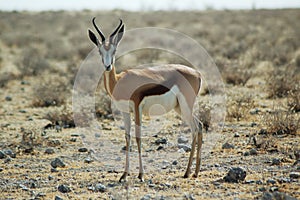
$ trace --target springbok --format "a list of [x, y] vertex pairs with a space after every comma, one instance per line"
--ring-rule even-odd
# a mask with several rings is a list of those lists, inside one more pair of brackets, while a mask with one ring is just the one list
[[146, 68], [134, 69], [127, 70], [117, 74], [114, 66], [116, 50], [121, 39], [125, 31], [125, 27], [121, 19], [119, 24], [110, 36], [107, 42], [105, 36], [97, 26], [94, 17], [92, 22], [101, 39], [100, 41], [92, 31], [88, 28], [88, 34], [91, 41], [97, 46], [105, 69], [104, 76], [104, 82], [106, 91], [113, 101], [118, 109], [122, 112], [125, 130], [126, 148], [126, 153], [125, 170], [119, 181], [125, 181], [129, 171], [129, 154], [131, 135], [130, 136], [131, 122], [131, 113], [133, 113], [135, 121], [135, 134], [139, 156], [139, 173], [138, 177], [142, 182], [144, 171], [142, 163], [141, 148], [141, 132], [142, 114], [150, 115], [148, 113], [161, 115], [173, 109], [180, 114], [182, 118], [190, 127], [193, 134], [193, 138], [191, 150], [187, 167], [184, 177], [187, 178], [190, 174], [194, 154], [197, 142], [196, 168], [194, 177], [197, 177], [200, 169], [201, 159], [202, 133], [202, 125], [196, 121], [192, 113], [195, 99], [201, 87], [201, 77], [199, 72], [187, 66], [175, 64], [169, 64]]

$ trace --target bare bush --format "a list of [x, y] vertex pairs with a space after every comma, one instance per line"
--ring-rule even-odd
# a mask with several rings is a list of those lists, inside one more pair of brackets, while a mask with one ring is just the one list
[[280, 97], [278, 98], [285, 97], [291, 92], [295, 92], [295, 86], [297, 82], [297, 79], [299, 83], [299, 79], [297, 77], [297, 72], [294, 66], [290, 66], [282, 68], [275, 68], [272, 72], [268, 74], [268, 77], [266, 81], [267, 91], [269, 95], [269, 98]]
[[235, 119], [236, 121], [240, 121], [241, 119], [245, 119], [251, 108], [253, 107], [254, 103], [253, 97], [248, 93], [243, 93], [242, 91], [232, 90], [227, 95], [227, 117], [229, 117], [229, 120]]
[[242, 69], [237, 67], [227, 67], [226, 69], [225, 67], [222, 73], [223, 78], [225, 79], [226, 83], [236, 85], [242, 85], [244, 86], [250, 78], [251, 78], [252, 74], [249, 70]]
[[266, 113], [262, 116], [263, 120], [264, 128], [265, 126], [266, 133], [277, 135], [286, 134], [296, 134], [299, 129], [300, 122], [300, 118], [295, 113], [290, 110], [284, 110], [277, 108], [272, 111], [273, 112]]
[[199, 112], [195, 114], [202, 123], [203, 124], [203, 128], [207, 131], [208, 131], [210, 126], [211, 126], [211, 114], [212, 106], [206, 102], [200, 101], [199, 104]]
[[33, 94], [34, 98], [33, 100], [33, 104], [36, 108], [37, 107], [60, 106], [61, 105], [66, 101], [67, 95], [69, 92], [68, 84], [67, 80], [61, 77], [54, 76], [50, 76], [52, 77], [47, 78], [40, 84], [35, 87], [34, 88]]
[[295, 84], [295, 88], [294, 90], [289, 92], [288, 97], [288, 103], [289, 109], [295, 112], [299, 112], [300, 110], [300, 86], [298, 83], [296, 86]]
[[24, 50], [20, 59], [17, 63], [17, 66], [22, 76], [34, 76], [42, 74], [40, 73], [48, 69], [50, 65], [49, 64], [48, 62], [40, 52], [39, 50], [35, 48], [29, 47]]
[[70, 105], [63, 105], [65, 106], [60, 107], [48, 112], [44, 117], [46, 119], [52, 122], [52, 124], [58, 125], [65, 128], [70, 128], [75, 127], [75, 124], [73, 115], [72, 106]]

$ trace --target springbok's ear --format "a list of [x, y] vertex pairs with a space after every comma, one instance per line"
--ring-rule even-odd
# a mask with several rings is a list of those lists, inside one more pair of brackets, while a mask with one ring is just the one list
[[125, 27], [124, 24], [123, 24], [116, 35], [115, 36], [113, 40], [113, 43], [116, 47], [118, 45], [121, 40], [123, 36], [125, 31]]
[[99, 42], [98, 38], [97, 38], [93, 32], [89, 29], [88, 30], [88, 34], [91, 41], [97, 46], [98, 46]]

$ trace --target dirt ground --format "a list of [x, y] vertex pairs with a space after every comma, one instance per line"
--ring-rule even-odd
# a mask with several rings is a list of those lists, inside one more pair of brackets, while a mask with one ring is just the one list
[[[290, 10], [214, 11], [192, 12], [149, 12], [141, 13], [120, 11], [44, 12], [39, 13], [21, 12], [0, 12], [0, 102], [0, 199], [251, 199], [288, 199], [288, 196], [300, 199], [300, 136], [299, 125], [300, 29], [300, 13], [298, 9]], [[145, 167], [145, 182], [140, 182], [137, 177], [138, 173], [137, 149], [134, 137], [132, 141], [130, 177], [126, 183], [118, 183], [119, 179], [122, 174], [125, 160], [125, 145], [124, 128], [119, 118], [111, 113], [110, 102], [103, 89], [103, 85], [99, 84], [95, 97], [97, 126], [88, 131], [82, 128], [74, 127], [72, 108], [72, 92], [74, 79], [81, 63], [93, 48], [86, 34], [87, 28], [92, 28], [90, 20], [96, 15], [105, 33], [114, 29], [115, 22], [110, 24], [108, 19], [123, 17], [128, 29], [149, 26], [173, 29], [187, 34], [205, 47], [218, 66], [225, 84], [227, 116], [219, 135], [211, 126], [204, 134], [203, 159], [199, 177], [183, 178], [189, 155], [184, 149], [178, 147], [178, 137], [188, 139], [187, 148], [191, 141], [190, 130], [173, 111], [162, 117], [144, 119], [142, 142], [143, 159]], [[161, 62], [186, 63], [182, 59], [165, 52], [142, 50], [129, 57], [117, 60], [116, 65], [128, 68], [140, 64]], [[209, 104], [210, 91], [199, 94], [199, 112], [209, 124], [209, 115], [213, 105]], [[225, 181], [224, 177], [233, 167], [242, 167], [246, 172], [246, 178], [233, 183]], [[53, 162], [58, 157], [65, 166], [55, 166]], [[88, 140], [88, 136], [95, 136], [96, 140]], [[202, 107], [206, 102], [209, 106], [208, 110]]]

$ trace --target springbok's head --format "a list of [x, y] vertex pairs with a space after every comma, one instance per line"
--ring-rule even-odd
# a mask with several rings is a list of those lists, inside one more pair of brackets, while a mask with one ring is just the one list
[[102, 59], [102, 64], [103, 62], [106, 71], [111, 71], [112, 69], [112, 65], [114, 64], [115, 60], [115, 55], [117, 47], [124, 34], [124, 25], [121, 19], [120, 18], [120, 23], [109, 37], [109, 39], [107, 42], [104, 35], [101, 31], [97, 26], [95, 22], [95, 16], [92, 21], [95, 28], [101, 38], [101, 41], [97, 38], [95, 34], [89, 29], [88, 30], [89, 37], [92, 42], [97, 46]]

